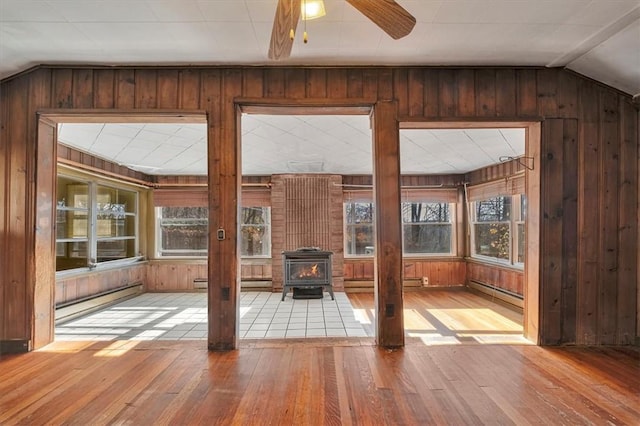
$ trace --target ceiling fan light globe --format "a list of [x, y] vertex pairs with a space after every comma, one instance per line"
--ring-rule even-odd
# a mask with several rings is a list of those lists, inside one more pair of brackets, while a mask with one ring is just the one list
[[319, 18], [326, 15], [326, 12], [323, 0], [306, 0], [301, 3], [301, 20], [310, 20]]

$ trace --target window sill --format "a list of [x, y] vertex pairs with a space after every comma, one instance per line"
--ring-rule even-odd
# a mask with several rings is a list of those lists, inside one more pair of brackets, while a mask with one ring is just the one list
[[83, 276], [88, 276], [93, 274], [121, 268], [125, 267], [134, 266], [145, 263], [146, 263], [145, 257], [137, 257], [120, 260], [107, 262], [99, 264], [95, 267], [87, 267], [65, 270], [56, 272], [55, 277], [56, 281], [71, 278], [75, 278]]
[[524, 265], [520, 266], [518, 265], [514, 265], [496, 260], [492, 260], [491, 258], [471, 257], [464, 257], [465, 261], [472, 263], [494, 267], [501, 268], [507, 270], [519, 272], [524, 272]]

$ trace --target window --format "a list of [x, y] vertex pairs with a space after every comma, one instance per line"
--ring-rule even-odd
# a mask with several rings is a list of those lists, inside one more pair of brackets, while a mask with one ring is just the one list
[[373, 203], [361, 202], [349, 202], [344, 204], [345, 220], [345, 255], [350, 256], [372, 256], [374, 252], [374, 226], [373, 222], [374, 214], [374, 208]]
[[87, 267], [94, 267], [105, 262], [137, 258], [137, 212], [138, 196], [137, 192], [101, 184], [91, 180], [85, 180], [59, 175], [57, 179], [56, 232], [56, 271]]
[[518, 194], [511, 196], [500, 196], [474, 201], [472, 205], [472, 256], [490, 258], [505, 263], [523, 266], [525, 253], [525, 226], [526, 196]]
[[208, 207], [156, 207], [156, 211], [158, 227], [158, 255], [162, 257], [184, 257], [207, 256], [208, 246]]
[[402, 206], [403, 236], [403, 250], [405, 254], [421, 255], [438, 254], [450, 255], [454, 252], [453, 237], [452, 204], [437, 202], [404, 202]]
[[270, 207], [243, 207], [241, 215], [241, 256], [246, 257], [271, 257], [270, 219]]

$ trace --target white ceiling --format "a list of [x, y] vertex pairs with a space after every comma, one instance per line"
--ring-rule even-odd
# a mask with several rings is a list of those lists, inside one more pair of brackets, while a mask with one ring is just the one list
[[344, 0], [325, 0], [327, 16], [308, 22], [309, 43], [305, 45], [297, 38], [290, 59], [277, 62], [268, 60], [267, 53], [277, 0], [0, 0], [0, 79], [39, 64], [143, 65], [394, 65], [524, 65], [566, 67], [613, 86], [631, 95], [640, 94], [640, 0], [396, 0], [418, 19], [412, 34], [394, 41]]
[[[372, 136], [368, 116], [245, 115], [241, 118], [242, 174], [247, 175], [268, 175], [282, 173], [300, 173], [372, 174]], [[57, 135], [63, 144], [151, 175], [207, 175], [206, 124], [132, 124], [110, 123], [106, 124], [61, 124]], [[523, 155], [525, 146], [524, 129], [404, 129], [400, 131], [401, 167], [402, 174], [435, 174], [464, 173], [500, 162], [500, 157], [515, 157]]]

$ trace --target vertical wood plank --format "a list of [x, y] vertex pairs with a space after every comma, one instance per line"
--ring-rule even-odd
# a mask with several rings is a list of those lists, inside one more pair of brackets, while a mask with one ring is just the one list
[[542, 143], [543, 168], [542, 193], [542, 226], [541, 245], [542, 263], [541, 282], [543, 314], [541, 328], [542, 344], [559, 344], [562, 340], [562, 288], [563, 210], [563, 144], [563, 121], [559, 119], [548, 119], [543, 122]]
[[384, 347], [395, 347], [404, 346], [403, 312], [403, 294], [402, 247], [400, 205], [400, 174], [399, 139], [396, 104], [392, 102], [378, 102], [374, 108], [373, 132], [374, 142], [374, 201], [376, 205], [376, 254], [375, 278], [376, 286], [375, 293], [377, 316], [377, 343]]
[[557, 82], [558, 71], [554, 69], [541, 69], [536, 72], [537, 103], [538, 109], [538, 115], [546, 117], [558, 117], [557, 99], [558, 81]]
[[327, 97], [335, 99], [343, 99], [348, 97], [348, 90], [347, 71], [344, 69], [328, 69], [326, 79], [327, 77]]
[[578, 94], [577, 77], [569, 72], [558, 72], [557, 95], [557, 113], [558, 117], [569, 118], [578, 118]]
[[222, 78], [219, 70], [207, 70], [202, 72], [202, 86], [201, 109], [205, 109], [208, 114], [208, 177], [209, 199], [209, 239], [208, 262], [208, 347], [212, 350], [234, 349], [235, 345], [233, 341], [229, 342], [228, 337], [223, 335], [225, 326], [223, 321], [228, 320], [223, 299], [223, 292], [228, 291], [230, 296], [229, 283], [224, 281], [224, 270], [227, 266], [222, 263], [223, 250], [222, 243], [216, 237], [218, 229], [223, 229], [224, 214], [222, 203], [223, 196], [221, 163], [224, 155], [222, 151], [224, 145], [222, 128], [223, 124], [221, 107], [222, 93]]
[[496, 69], [496, 116], [501, 117], [516, 117], [516, 105], [517, 101], [516, 88], [516, 77], [515, 70], [511, 69]]
[[201, 71], [197, 70], [184, 69], [179, 72], [179, 102], [178, 104], [180, 108], [187, 109], [196, 109], [200, 106], [201, 84], [200, 80], [201, 76]]
[[284, 71], [285, 81], [285, 97], [290, 98], [297, 99], [301, 99], [307, 97], [307, 79], [306, 73], [300, 72], [294, 69], [287, 69]]
[[8, 118], [7, 123], [11, 123], [7, 134], [9, 143], [7, 151], [9, 159], [6, 171], [10, 179], [7, 183], [5, 229], [11, 239], [10, 243], [11, 249], [5, 252], [7, 257], [6, 268], [3, 273], [4, 291], [4, 300], [6, 304], [3, 308], [2, 313], [4, 320], [3, 339], [29, 339], [31, 322], [28, 316], [31, 311], [26, 305], [31, 302], [27, 300], [27, 252], [30, 246], [27, 240], [27, 207], [25, 203], [27, 196], [27, 152], [31, 151], [27, 142], [28, 114], [28, 97], [24, 94], [29, 93], [28, 78], [23, 78], [12, 81], [3, 87], [4, 96], [8, 97]]
[[492, 117], [496, 115], [496, 71], [492, 69], [481, 69], [476, 71], [475, 75], [476, 79], [475, 87], [476, 91], [476, 101], [475, 112], [478, 117]]
[[[29, 222], [36, 224], [28, 234], [29, 245], [34, 248], [28, 254], [28, 273], [29, 299], [34, 303], [26, 308], [33, 321], [31, 328], [32, 348], [38, 349], [52, 342], [54, 338], [54, 322], [55, 260], [55, 220], [56, 154], [57, 140], [55, 124], [39, 122], [34, 115], [29, 127], [29, 138], [36, 140], [34, 152], [31, 157], [33, 162], [29, 167], [34, 172], [34, 187], [30, 190], [29, 203]], [[32, 74], [29, 94], [31, 111], [37, 111], [50, 105], [50, 74], [48, 70], [42, 69]]]
[[93, 70], [89, 69], [77, 69], [73, 71], [73, 108], [92, 108], [93, 106], [94, 83], [93, 76]]
[[454, 71], [444, 69], [439, 71], [438, 82], [439, 84], [438, 88], [439, 98], [439, 117], [456, 117], [456, 89]]
[[398, 110], [397, 112], [399, 117], [409, 116], [409, 86], [408, 77], [409, 71], [405, 68], [401, 68], [393, 71], [393, 89], [394, 97], [397, 101]]
[[618, 266], [618, 211], [619, 207], [618, 198], [618, 179], [620, 147], [619, 140], [619, 125], [618, 96], [612, 91], [601, 91], [600, 151], [601, 155], [599, 169], [600, 183], [602, 190], [599, 209], [602, 213], [600, 217], [601, 240], [599, 261], [601, 277], [598, 290], [598, 332], [600, 344], [614, 344], [616, 335], [618, 289], [619, 283], [617, 274]]
[[347, 72], [347, 85], [348, 83], [347, 92], [347, 96], [351, 98], [361, 98], [364, 96], [363, 91], [363, 73], [362, 69], [348, 69]]
[[312, 98], [327, 98], [327, 70], [319, 68], [312, 68], [307, 70], [305, 78], [306, 90], [306, 96]]
[[[12, 178], [10, 171], [9, 126], [7, 125], [9, 118], [9, 96], [0, 96], [0, 271], [7, 271], [9, 262], [9, 235], [7, 222], [9, 201], [8, 196], [10, 189], [10, 185]], [[8, 285], [7, 278], [0, 280], [0, 307], [2, 308], [0, 312], [0, 339], [4, 338], [6, 332], [5, 325], [5, 313], [8, 302], [4, 296]], [[1, 92], [6, 90], [6, 85], [0, 87]]]
[[536, 116], [538, 112], [537, 103], [537, 90], [536, 85], [537, 79], [536, 70], [530, 69], [520, 69], [516, 71], [517, 93], [516, 91], [517, 107], [516, 112], [518, 116], [525, 117], [531, 117]]
[[424, 97], [425, 91], [424, 76], [421, 69], [411, 68], [408, 72], [408, 115], [411, 117], [417, 117], [422, 116], [425, 102]]
[[476, 105], [475, 71], [470, 69], [455, 70], [456, 98], [455, 107], [456, 117], [472, 117], [476, 115], [475, 105]]
[[440, 104], [439, 99], [439, 71], [435, 69], [426, 69], [422, 71], [424, 78], [424, 92], [423, 99], [424, 97], [423, 115], [426, 117], [439, 117], [439, 108]]
[[131, 69], [121, 69], [117, 71], [116, 78], [116, 88], [115, 86], [116, 93], [115, 98], [116, 108], [133, 108], [135, 101], [135, 71]]
[[285, 79], [285, 71], [281, 68], [273, 68], [271, 69], [266, 69], [264, 73], [264, 85], [265, 89], [264, 91], [265, 97], [270, 98], [281, 98], [285, 96], [285, 90], [286, 86]]
[[562, 191], [563, 195], [562, 216], [563, 220], [562, 235], [562, 343], [576, 343], [576, 303], [577, 285], [578, 231], [577, 227], [578, 219], [577, 207], [578, 189], [578, 129], [577, 120], [569, 119], [563, 121], [563, 138]]
[[114, 94], [115, 94], [114, 88], [115, 82], [115, 70], [110, 69], [94, 70], [94, 108], [114, 108], [115, 104]]
[[543, 318], [541, 302], [542, 268], [542, 216], [542, 174], [543, 170], [542, 163], [542, 141], [541, 126], [538, 122], [527, 127], [526, 155], [533, 159], [534, 169], [525, 171], [525, 182], [528, 205], [525, 236], [526, 240], [526, 259], [524, 272], [526, 278], [524, 290], [524, 336], [535, 343], [539, 344]]
[[263, 70], [255, 68], [243, 69], [243, 91], [242, 93], [244, 97], [258, 98], [263, 96]]
[[382, 68], [377, 70], [377, 99], [386, 101], [387, 100], [394, 100], [393, 83], [393, 70], [389, 68]]
[[379, 73], [377, 69], [366, 68], [362, 72], [362, 84], [363, 96], [367, 97], [371, 97], [372, 99], [376, 99], [380, 98], [378, 83], [379, 77]]
[[73, 90], [73, 71], [70, 69], [56, 69], [51, 71], [52, 73], [52, 107], [57, 108], [71, 108], [73, 104], [73, 100], [72, 96]]
[[158, 108], [174, 109], [178, 107], [178, 94], [179, 72], [176, 70], [159, 70], [157, 74], [157, 102]]
[[637, 261], [638, 243], [638, 174], [639, 157], [638, 136], [638, 112], [628, 100], [621, 100], [620, 140], [619, 203], [619, 249], [618, 270], [619, 288], [617, 305], [617, 331], [616, 344], [623, 345], [634, 344], [634, 335], [640, 335], [640, 328], [636, 328], [635, 318], [640, 307], [639, 299], [640, 293], [637, 288], [638, 282], [638, 265]]
[[135, 71], [135, 107], [146, 109], [157, 108], [158, 104], [158, 71], [151, 69], [139, 69]]
[[579, 154], [578, 229], [579, 234], [578, 271], [577, 314], [577, 343], [585, 345], [595, 344], [597, 340], [597, 316], [598, 284], [600, 277], [598, 254], [599, 250], [600, 230], [598, 225], [600, 220], [599, 200], [601, 196], [598, 180], [599, 158], [598, 130], [599, 126], [599, 97], [597, 88], [584, 80], [579, 86], [580, 126], [579, 132], [580, 140], [578, 148]]

